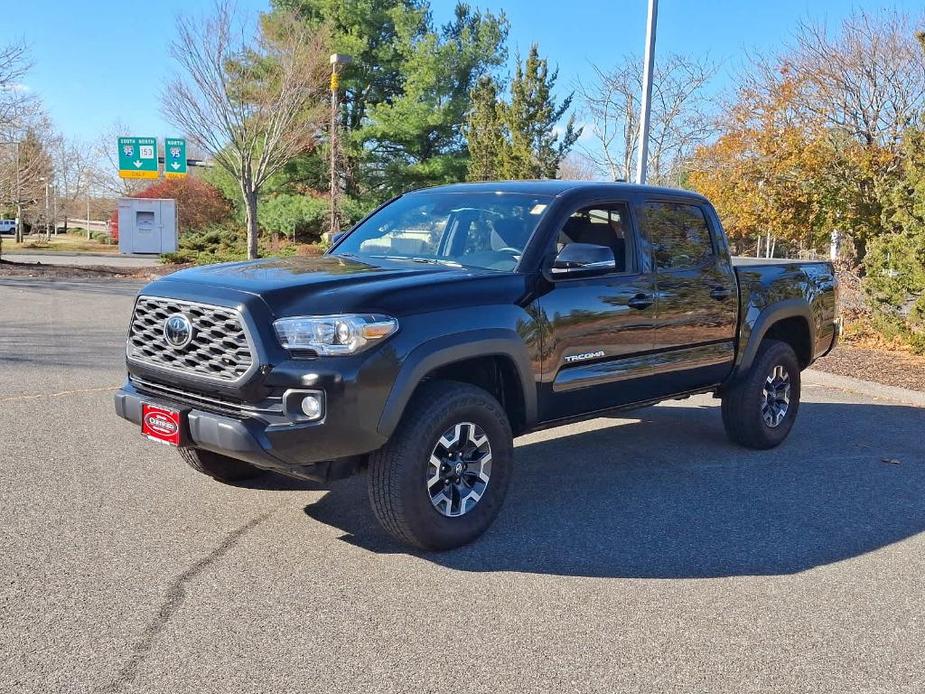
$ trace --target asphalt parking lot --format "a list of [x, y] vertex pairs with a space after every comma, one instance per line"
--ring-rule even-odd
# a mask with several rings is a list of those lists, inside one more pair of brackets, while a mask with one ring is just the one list
[[362, 476], [326, 487], [268, 476], [247, 487], [222, 486], [184, 466], [173, 451], [151, 443], [113, 413], [112, 391], [123, 379], [122, 344], [136, 283], [0, 280], [0, 690], [15, 692], [675, 692], [922, 692], [925, 688], [925, 410], [807, 382], [799, 419], [789, 440], [775, 452], [745, 451], [726, 442], [714, 399], [700, 397], [519, 438], [517, 468], [505, 509], [485, 537], [474, 545], [444, 554], [413, 554], [389, 540], [371, 515]]

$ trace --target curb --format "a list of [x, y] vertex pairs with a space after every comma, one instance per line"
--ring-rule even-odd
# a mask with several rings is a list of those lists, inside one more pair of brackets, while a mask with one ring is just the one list
[[885, 399], [925, 408], [925, 392], [881, 384], [873, 382], [830, 373], [814, 369], [804, 370], [804, 381], [814, 385], [818, 385], [835, 388], [865, 395], [879, 399]]

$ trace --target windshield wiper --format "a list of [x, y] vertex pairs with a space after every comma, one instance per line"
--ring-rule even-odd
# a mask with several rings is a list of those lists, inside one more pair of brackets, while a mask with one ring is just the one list
[[455, 267], [463, 267], [461, 263], [447, 259], [442, 259], [422, 257], [395, 255], [371, 255], [366, 257], [396, 260], [408, 261], [425, 264], [440, 265]]

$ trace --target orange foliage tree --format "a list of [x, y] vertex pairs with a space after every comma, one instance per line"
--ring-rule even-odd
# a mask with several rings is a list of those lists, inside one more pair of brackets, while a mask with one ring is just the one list
[[231, 216], [233, 209], [231, 204], [216, 187], [192, 175], [180, 178], [170, 178], [159, 181], [137, 193], [132, 197], [149, 198], [172, 198], [177, 200], [178, 231], [182, 233], [200, 229], [226, 221]]
[[818, 183], [825, 168], [828, 150], [817, 121], [807, 120], [798, 107], [799, 80], [783, 68], [777, 75], [766, 72], [761, 80], [752, 79], [739, 90], [735, 103], [728, 109], [721, 122], [721, 134], [715, 142], [696, 151], [688, 181], [690, 185], [710, 198], [722, 216], [727, 231], [733, 240], [756, 242], [761, 237], [792, 242], [798, 245], [814, 245], [813, 230], [817, 227], [822, 207]]

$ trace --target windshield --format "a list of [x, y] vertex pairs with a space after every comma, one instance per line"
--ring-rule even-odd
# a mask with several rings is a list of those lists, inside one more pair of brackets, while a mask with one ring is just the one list
[[353, 229], [334, 251], [334, 255], [415, 261], [507, 271], [513, 270], [519, 261], [527, 242], [548, 205], [549, 198], [522, 194], [482, 193], [434, 193], [409, 194], [396, 200]]

